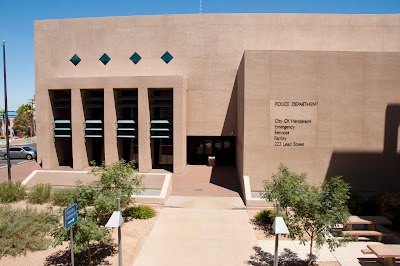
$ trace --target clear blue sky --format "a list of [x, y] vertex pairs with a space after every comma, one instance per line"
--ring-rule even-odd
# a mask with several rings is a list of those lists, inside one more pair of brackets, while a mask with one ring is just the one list
[[[29, 99], [33, 97], [35, 88], [34, 79], [33, 20], [92, 17], [164, 14], [180, 14], [185, 13], [190, 14], [199, 13], [199, 0], [77, 0], [1, 0], [0, 5], [0, 40], [6, 40], [7, 78], [9, 110], [15, 110], [22, 104], [27, 103]], [[274, 0], [203, 0], [203, 13], [363, 13], [367, 14], [382, 13], [400, 13], [400, 0]], [[0, 82], [0, 109], [4, 108], [3, 77], [2, 55], [1, 60], [0, 69], [1, 73]]]

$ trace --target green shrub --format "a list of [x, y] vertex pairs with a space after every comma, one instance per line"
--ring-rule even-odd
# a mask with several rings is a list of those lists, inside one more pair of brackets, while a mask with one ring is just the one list
[[[275, 219], [276, 215], [276, 211], [274, 210], [263, 210], [255, 214], [254, 218], [257, 224], [262, 226], [263, 225], [272, 225]], [[283, 217], [284, 220], [286, 220], [286, 216], [284, 212], [280, 212], [280, 216]]]
[[382, 195], [380, 199], [380, 210], [381, 214], [393, 222], [393, 226], [396, 228], [400, 229], [400, 193], [389, 193]]
[[69, 206], [72, 202], [75, 190], [76, 189], [66, 188], [57, 188], [59, 189], [54, 189], [50, 197], [50, 199], [53, 205], [60, 206]]
[[257, 223], [264, 225], [269, 225], [273, 223], [274, 222], [275, 212], [274, 212], [270, 210], [263, 210], [259, 212], [254, 217]]
[[139, 206], [135, 206], [127, 208], [124, 212], [125, 215], [128, 215], [135, 219], [149, 219], [155, 216], [156, 214], [156, 213], [155, 209], [150, 206], [144, 205], [137, 205]]
[[6, 181], [8, 182], [1, 183], [0, 186], [0, 202], [3, 203], [8, 203], [18, 201], [23, 199], [25, 195], [25, 186], [23, 186], [19, 180], [14, 183], [10, 181], [11, 182]]
[[51, 238], [49, 238], [49, 234], [59, 222], [60, 217], [51, 212], [39, 212], [34, 209], [13, 209], [8, 206], [4, 207], [0, 207], [0, 257], [9, 255], [14, 256], [21, 254], [25, 254], [28, 250], [32, 251], [43, 250], [47, 249], [51, 242]]
[[50, 197], [51, 191], [51, 185], [49, 184], [39, 184], [30, 189], [29, 193], [28, 194], [28, 202], [36, 204], [42, 204], [48, 201]]

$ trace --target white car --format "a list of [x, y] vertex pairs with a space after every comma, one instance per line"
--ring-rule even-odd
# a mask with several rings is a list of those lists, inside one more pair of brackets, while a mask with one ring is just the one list
[[[10, 155], [10, 159], [25, 158], [29, 160], [36, 159], [37, 151], [28, 146], [23, 146], [17, 147], [10, 147], [9, 150]], [[0, 156], [7, 160], [8, 156], [6, 149], [2, 149], [1, 151], [0, 149]]]

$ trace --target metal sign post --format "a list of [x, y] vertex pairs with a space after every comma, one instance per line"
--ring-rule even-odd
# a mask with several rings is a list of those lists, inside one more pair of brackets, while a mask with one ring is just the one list
[[74, 244], [73, 239], [73, 233], [72, 226], [78, 221], [78, 217], [77, 204], [74, 204], [64, 210], [64, 225], [65, 229], [70, 229], [70, 242], [71, 256], [71, 260], [72, 266], [74, 266], [74, 255], [73, 248]]
[[70, 228], [70, 242], [71, 258], [71, 262], [72, 266], [74, 266], [74, 250], [73, 252], [74, 248], [73, 250], [74, 245], [73, 238], [73, 234], [72, 225]]

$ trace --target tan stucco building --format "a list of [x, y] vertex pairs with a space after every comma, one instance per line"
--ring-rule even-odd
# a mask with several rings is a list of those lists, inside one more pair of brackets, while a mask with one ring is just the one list
[[175, 173], [183, 173], [187, 164], [206, 164], [209, 155], [215, 156], [217, 164], [235, 164], [243, 187], [244, 177], [248, 177], [252, 191], [262, 190], [262, 180], [267, 179], [276, 171], [279, 164], [284, 163], [295, 171], [308, 172], [310, 182], [320, 182], [334, 175], [342, 175], [354, 188], [364, 191], [398, 191], [399, 178], [400, 68], [400, 15], [330, 15], [308, 14], [200, 14], [96, 18], [35, 21], [35, 61], [36, 77], [38, 158], [44, 169], [54, 169], [61, 165], [68, 165], [76, 169], [86, 168], [91, 160], [112, 163], [122, 158], [136, 161], [141, 173], [161, 167]]

